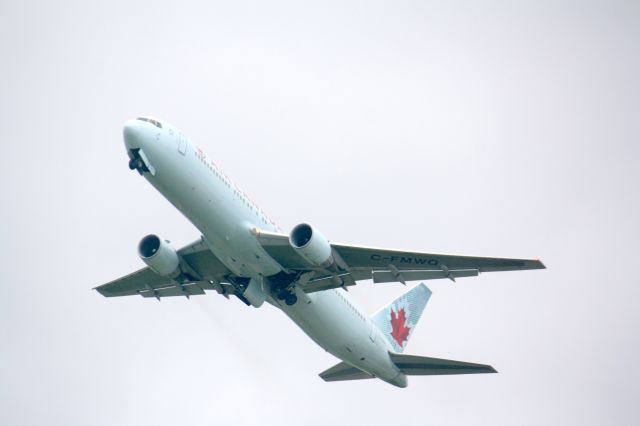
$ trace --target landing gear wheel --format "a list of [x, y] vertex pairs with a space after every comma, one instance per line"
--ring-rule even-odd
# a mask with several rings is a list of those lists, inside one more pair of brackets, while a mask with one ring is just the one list
[[135, 158], [131, 158], [128, 164], [128, 165], [131, 170], [135, 170], [138, 166], [138, 160]]
[[285, 299], [285, 301], [286, 305], [290, 306], [294, 305], [297, 301], [297, 296], [294, 294], [289, 294]]
[[279, 300], [284, 300], [287, 298], [288, 294], [286, 291], [286, 290], [283, 289], [276, 292], [276, 298]]

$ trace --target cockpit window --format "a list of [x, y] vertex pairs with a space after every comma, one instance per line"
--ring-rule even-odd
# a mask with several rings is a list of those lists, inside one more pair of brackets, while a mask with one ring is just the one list
[[158, 121], [148, 118], [143, 117], [139, 117], [136, 119], [143, 121], [148, 122], [161, 129], [162, 128], [162, 124]]

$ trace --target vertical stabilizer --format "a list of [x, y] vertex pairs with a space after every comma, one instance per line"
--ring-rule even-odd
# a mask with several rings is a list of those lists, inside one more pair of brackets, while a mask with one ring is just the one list
[[402, 353], [421, 316], [424, 309], [432, 293], [427, 286], [422, 283], [405, 293], [386, 306], [382, 308], [372, 315], [371, 318], [376, 327], [383, 333], [396, 353]]

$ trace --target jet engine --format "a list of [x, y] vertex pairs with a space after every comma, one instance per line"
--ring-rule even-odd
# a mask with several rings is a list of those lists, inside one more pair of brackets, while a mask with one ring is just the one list
[[158, 235], [150, 234], [143, 238], [138, 245], [138, 253], [140, 257], [151, 270], [162, 276], [173, 278], [177, 277], [181, 272], [179, 266], [180, 262], [179, 257], [175, 249], [170, 245], [168, 241], [161, 239]]
[[332, 249], [329, 243], [326, 239], [319, 231], [308, 224], [302, 223], [293, 228], [290, 234], [289, 239], [290, 245], [306, 260], [312, 264], [324, 268], [328, 268], [334, 264], [334, 258], [332, 254]]

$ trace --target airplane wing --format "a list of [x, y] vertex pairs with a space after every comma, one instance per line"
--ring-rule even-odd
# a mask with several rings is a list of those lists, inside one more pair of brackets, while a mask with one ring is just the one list
[[179, 283], [169, 278], [158, 275], [147, 267], [95, 288], [99, 293], [106, 297], [113, 297], [135, 295], [140, 295], [144, 297], [154, 297], [159, 299], [163, 297], [200, 295], [205, 294], [205, 290], [214, 290], [226, 296], [236, 293], [232, 285], [224, 282], [226, 277], [230, 272], [212, 253], [201, 239], [178, 250], [183, 266], [191, 276], [196, 278], [192, 281]]
[[291, 247], [288, 240], [288, 235], [257, 230], [253, 232], [267, 252], [286, 269], [305, 272], [300, 285], [306, 293], [334, 288], [354, 285], [356, 281], [371, 279], [376, 283], [399, 282], [447, 278], [455, 281], [456, 278], [474, 276], [482, 272], [509, 271], [536, 269], [545, 269], [544, 264], [540, 260], [456, 255], [416, 252], [365, 247], [336, 243], [331, 243], [332, 252], [338, 266], [335, 270], [329, 270], [310, 264]]
[[[254, 233], [267, 253], [286, 270], [300, 273], [298, 284], [302, 290], [308, 293], [340, 287], [355, 285], [357, 281], [372, 279], [376, 283], [399, 282], [447, 278], [453, 280], [462, 277], [476, 276], [482, 272], [508, 271], [546, 268], [539, 260], [467, 256], [403, 251], [365, 247], [335, 243], [331, 243], [332, 255], [337, 261], [336, 266], [329, 270], [310, 263], [297, 253], [290, 245], [288, 235], [263, 231], [255, 229]], [[147, 267], [95, 288], [101, 294], [106, 297], [138, 295], [160, 299], [164, 297], [202, 295], [208, 290], [214, 290], [225, 296], [235, 295], [244, 300], [228, 280], [232, 274], [213, 254], [201, 239], [178, 250], [183, 267], [193, 279], [179, 282], [157, 274]]]

